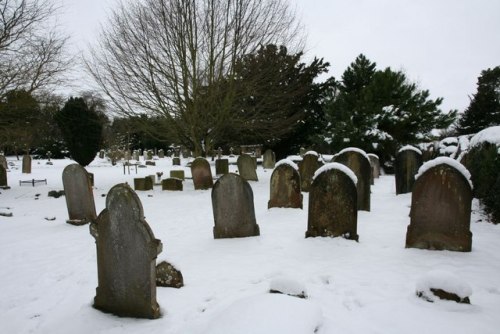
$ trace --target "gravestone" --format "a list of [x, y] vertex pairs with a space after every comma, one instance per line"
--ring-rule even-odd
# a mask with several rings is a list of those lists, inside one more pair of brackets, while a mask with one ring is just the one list
[[217, 159], [215, 162], [216, 175], [221, 175], [230, 173], [229, 172], [229, 164], [228, 159]]
[[148, 166], [156, 166], [156, 162], [154, 161], [149, 160], [145, 162], [145, 165]]
[[170, 177], [173, 178], [177, 178], [183, 180], [185, 180], [185, 174], [184, 170], [171, 170], [170, 173]]
[[370, 211], [370, 205], [371, 189], [370, 191], [372, 169], [371, 168], [370, 159], [364, 151], [358, 148], [349, 147], [341, 151], [333, 158], [334, 162], [340, 163], [346, 166], [353, 171], [357, 178], [357, 186], [358, 198], [357, 200], [358, 210]]
[[22, 173], [30, 174], [31, 172], [32, 157], [28, 154], [24, 154], [26, 155], [23, 155], [22, 164]]
[[159, 158], [163, 158], [165, 157], [165, 153], [163, 149], [160, 149], [158, 152], [158, 156]]
[[191, 172], [193, 180], [195, 190], [203, 190], [208, 189], [213, 187], [213, 180], [210, 165], [208, 161], [205, 158], [199, 157], [192, 162], [191, 167]]
[[135, 150], [133, 152], [133, 156], [132, 158], [137, 161], [139, 161], [140, 158], [138, 157], [140, 156], [139, 151]]
[[263, 162], [262, 165], [264, 169], [271, 169], [275, 168], [276, 160], [275, 154], [272, 150], [268, 149], [264, 152], [263, 158]]
[[260, 234], [259, 227], [256, 222], [252, 188], [246, 180], [237, 174], [230, 173], [222, 176], [214, 185], [211, 195], [215, 225], [213, 231], [215, 239], [222, 238], [231, 238], [257, 236]]
[[175, 166], [180, 166], [180, 159], [179, 157], [175, 157], [173, 158], [172, 159], [172, 165]]
[[99, 152], [99, 157], [100, 159], [104, 159], [105, 155], [105, 152], [102, 148]]
[[76, 163], [68, 165], [64, 169], [62, 175], [63, 186], [65, 195], [69, 218], [66, 222], [73, 225], [83, 225], [90, 222], [94, 222], [97, 217], [94, 200], [91, 182], [88, 172], [80, 165]]
[[379, 158], [376, 154], [370, 153], [369, 152], [368, 156], [370, 160], [370, 163], [372, 171], [372, 176], [371, 183], [373, 186], [374, 182], [374, 179], [378, 179], [380, 176], [380, 163]]
[[309, 151], [304, 154], [302, 161], [299, 164], [299, 170], [301, 181], [301, 190], [304, 192], [309, 192], [310, 187], [312, 182], [312, 178], [317, 169], [321, 167], [322, 164], [318, 161], [319, 156], [317, 152], [313, 151]]
[[413, 248], [458, 251], [467, 252], [471, 251], [472, 235], [470, 228], [470, 223], [472, 195], [472, 186], [470, 182], [470, 174], [461, 164], [453, 159], [445, 157], [441, 157], [430, 161], [423, 165], [419, 171], [416, 181], [413, 187], [410, 216], [410, 224], [407, 229], [406, 240], [406, 248]]
[[309, 194], [308, 227], [305, 237], [335, 237], [342, 236], [349, 239], [358, 241], [359, 237], [357, 233], [357, 199], [358, 197], [356, 185], [357, 179], [353, 172], [344, 165], [337, 163], [329, 163], [319, 169], [315, 175]]
[[96, 240], [97, 256], [98, 285], [94, 302], [94, 308], [120, 316], [154, 319], [160, 317], [160, 308], [156, 300], [156, 268], [155, 264], [157, 256], [162, 250], [162, 242], [155, 238], [153, 232], [144, 218], [143, 207], [136, 193], [126, 184], [118, 184], [111, 188], [106, 197], [106, 208], [100, 214], [96, 223], [91, 224], [90, 232]]
[[146, 153], [147, 160], [152, 160], [153, 158], [153, 152], [150, 150], [149, 149]]
[[2, 165], [6, 171], [8, 168], [8, 166], [6, 158], [4, 155], [0, 155], [0, 165]]
[[162, 179], [161, 185], [162, 183], [162, 190], [175, 191], [182, 191], [183, 189], [183, 183], [181, 179], [175, 178], [168, 178], [163, 180]]
[[6, 168], [1, 164], [0, 165], [0, 187], [8, 187], [7, 174]]
[[268, 208], [276, 207], [291, 208], [303, 208], [303, 197], [301, 191], [301, 183], [300, 176], [297, 165], [291, 161], [285, 159], [278, 162], [271, 176], [270, 183], [270, 199], [268, 202]]
[[398, 151], [395, 161], [394, 165], [396, 188], [396, 194], [402, 194], [411, 192], [415, 181], [415, 176], [419, 169], [422, 164], [422, 155], [421, 151], [411, 146], [405, 146]]
[[258, 179], [256, 171], [256, 164], [254, 158], [247, 154], [243, 154], [238, 157], [237, 162], [237, 163], [239, 174], [243, 178], [248, 181], [258, 181]]
[[147, 177], [141, 178], [134, 178], [134, 189], [137, 191], [142, 191], [153, 190], [154, 180], [154, 175], [153, 178], [152, 178], [148, 176]]

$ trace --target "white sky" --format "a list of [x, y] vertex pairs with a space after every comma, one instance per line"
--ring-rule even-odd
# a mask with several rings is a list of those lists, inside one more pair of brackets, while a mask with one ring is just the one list
[[[500, 65], [500, 0], [290, 0], [297, 8], [298, 14], [302, 19], [308, 34], [308, 60], [315, 56], [330, 62], [330, 74], [339, 79], [342, 73], [358, 54], [363, 53], [381, 69], [389, 66], [395, 70], [404, 70], [410, 79], [417, 82], [422, 89], [429, 89], [432, 98], [443, 97], [442, 109], [446, 111], [450, 109], [464, 110], [469, 103], [469, 98], [476, 90], [477, 78], [482, 70]], [[73, 46], [81, 50], [85, 49], [86, 43], [94, 41], [99, 29], [99, 23], [104, 21], [115, 0], [57, 0], [63, 5], [63, 15], [60, 21], [66, 31], [71, 37]]]

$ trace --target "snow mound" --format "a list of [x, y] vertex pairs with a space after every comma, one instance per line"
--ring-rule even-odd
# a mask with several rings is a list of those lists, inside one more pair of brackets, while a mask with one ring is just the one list
[[500, 126], [494, 126], [485, 129], [479, 132], [471, 138], [470, 143], [470, 148], [473, 148], [480, 145], [485, 142], [486, 142], [500, 146]]
[[415, 180], [416, 180], [427, 171], [432, 168], [441, 164], [446, 164], [458, 170], [465, 177], [472, 189], [473, 185], [471, 179], [471, 175], [469, 171], [461, 163], [454, 159], [447, 157], [439, 157], [425, 163], [419, 168], [418, 172], [415, 176]]
[[421, 155], [422, 155], [422, 151], [417, 148], [411, 145], [407, 145], [402, 147], [401, 147], [398, 152], [399, 153], [403, 151], [410, 150], [412, 150], [416, 152]]
[[303, 298], [307, 298], [307, 292], [305, 286], [301, 283], [297, 281], [287, 278], [277, 278], [272, 280], [270, 284], [270, 292], [275, 293], [281, 293], [286, 295], [298, 297]]
[[456, 295], [462, 299], [472, 296], [472, 289], [469, 284], [464, 281], [457, 276], [447, 271], [441, 270], [433, 270], [422, 276], [416, 281], [416, 291], [424, 296], [428, 300], [433, 301], [437, 298], [430, 289], [439, 289]]
[[320, 308], [315, 304], [305, 299], [295, 298], [280, 294], [267, 294], [265, 295], [255, 296], [239, 300], [235, 302], [224, 310], [209, 323], [207, 327], [203, 329], [203, 334], [257, 334], [272, 333], [305, 334], [315, 333], [322, 323], [322, 314]]
[[299, 171], [298, 165], [291, 160], [289, 159], [282, 159], [275, 164], [275, 168], [280, 167], [278, 166], [283, 165], [285, 164], [290, 166], [296, 170]]
[[313, 181], [315, 180], [317, 176], [324, 172], [332, 169], [336, 169], [342, 171], [350, 177], [355, 185], [357, 185], [357, 181], [358, 181], [356, 176], [352, 170], [346, 166], [342, 164], [333, 162], [334, 163], [328, 163], [317, 169], [313, 176]]

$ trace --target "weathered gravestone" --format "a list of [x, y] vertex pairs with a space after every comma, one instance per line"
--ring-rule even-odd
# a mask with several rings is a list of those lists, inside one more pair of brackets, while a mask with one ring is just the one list
[[312, 182], [312, 178], [317, 169], [321, 167], [322, 163], [318, 161], [319, 156], [317, 152], [313, 151], [309, 151], [304, 154], [303, 159], [299, 164], [299, 171], [301, 179], [301, 190], [304, 192], [309, 192], [310, 187]]
[[90, 222], [94, 222], [97, 216], [95, 206], [91, 182], [88, 172], [80, 165], [76, 163], [68, 165], [64, 169], [62, 175], [63, 186], [65, 195], [69, 218], [66, 222], [73, 225], [83, 225]]
[[0, 187], [8, 187], [7, 175], [7, 171], [6, 170], [2, 164], [0, 164]]
[[216, 175], [221, 175], [230, 173], [229, 172], [229, 163], [228, 159], [217, 159], [215, 162]]
[[380, 176], [380, 163], [379, 158], [376, 154], [370, 153], [369, 152], [368, 156], [370, 160], [370, 164], [372, 169], [372, 176], [371, 183], [373, 186], [374, 182], [374, 179], [378, 179]]
[[353, 171], [357, 178], [357, 188], [358, 198], [357, 200], [358, 210], [370, 211], [370, 202], [371, 192], [370, 188], [371, 172], [372, 174], [370, 160], [364, 151], [358, 148], [349, 147], [341, 151], [333, 157], [334, 162], [340, 163], [346, 166]]
[[152, 179], [150, 176], [146, 176], [148, 177], [140, 178], [134, 178], [134, 189], [137, 191], [142, 191], [153, 190], [154, 180], [154, 175]]
[[146, 152], [146, 156], [147, 160], [152, 160], [153, 158], [153, 151], [149, 150]]
[[256, 222], [252, 189], [247, 181], [237, 174], [230, 173], [222, 176], [215, 184], [211, 192], [212, 203], [215, 225], [213, 231], [215, 239], [222, 238], [231, 238], [257, 236], [260, 234], [259, 227]]
[[268, 203], [268, 208], [276, 207], [291, 208], [303, 208], [303, 197], [301, 191], [301, 185], [300, 176], [297, 165], [289, 160], [285, 159], [278, 162], [271, 176], [270, 183], [270, 199]]
[[263, 162], [262, 165], [264, 169], [271, 169], [275, 168], [276, 160], [275, 154], [272, 150], [268, 149], [264, 152], [263, 158]]
[[105, 155], [105, 151], [102, 149], [99, 151], [99, 155], [98, 155], [100, 159], [104, 159]]
[[162, 183], [162, 190], [177, 191], [182, 191], [183, 189], [183, 184], [181, 179], [175, 178], [168, 178], [163, 180], [162, 179], [161, 185]]
[[177, 178], [183, 180], [185, 180], [185, 174], [184, 170], [171, 170], [170, 173], [170, 177], [173, 178]]
[[173, 158], [172, 159], [172, 165], [175, 166], [180, 166], [180, 159], [179, 157], [175, 157]]
[[422, 164], [422, 154], [420, 150], [412, 146], [407, 145], [400, 149], [397, 154], [394, 165], [396, 188], [396, 194], [402, 194], [412, 192], [412, 189], [415, 182], [415, 176]]
[[420, 169], [413, 187], [410, 217], [411, 221], [406, 233], [406, 248], [414, 248], [457, 251], [471, 252], [472, 235], [470, 228], [471, 205], [472, 199], [472, 186], [469, 172], [456, 160], [446, 157], [440, 157], [425, 163]]
[[32, 159], [30, 155], [29, 154], [25, 154], [24, 156], [23, 154], [22, 165], [22, 173], [30, 174], [31, 172]]
[[139, 151], [138, 150], [134, 150], [132, 156], [133, 159], [137, 161], [139, 161], [140, 157]]
[[8, 168], [8, 166], [6, 158], [4, 155], [0, 155], [0, 165], [2, 165], [6, 171]]
[[158, 152], [158, 156], [159, 158], [163, 158], [165, 157], [165, 153], [163, 149], [160, 149]]
[[94, 307], [103, 311], [112, 313], [119, 316], [123, 316], [154, 319], [160, 317], [160, 308], [156, 300], [156, 269], [155, 264], [157, 256], [162, 250], [162, 243], [154, 235], [144, 218], [143, 207], [136, 193], [126, 184], [119, 184], [111, 188], [106, 197], [106, 208], [100, 214], [96, 223], [91, 224], [90, 231], [96, 240], [98, 275], [98, 285], [94, 302]]
[[195, 190], [201, 190], [208, 189], [213, 187], [213, 180], [210, 165], [208, 161], [205, 158], [199, 157], [192, 162], [191, 167], [191, 172], [193, 180]]
[[248, 181], [258, 181], [258, 179], [256, 171], [256, 164], [254, 158], [247, 154], [243, 154], [238, 157], [237, 162], [237, 163], [239, 174], [243, 178]]
[[358, 241], [359, 237], [357, 233], [357, 200], [358, 196], [356, 186], [357, 178], [353, 172], [344, 165], [337, 163], [329, 163], [319, 169], [316, 173], [310, 189], [309, 198], [308, 223], [308, 228], [306, 232], [306, 237], [333, 237], [342, 236], [349, 239]]

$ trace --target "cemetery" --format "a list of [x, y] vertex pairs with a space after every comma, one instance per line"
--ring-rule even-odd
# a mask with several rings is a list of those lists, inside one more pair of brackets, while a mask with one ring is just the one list
[[[473, 186], [466, 168], [453, 158], [442, 157], [425, 162], [411, 173], [412, 191], [397, 192], [398, 183], [394, 174], [385, 174], [378, 165], [369, 167], [368, 160], [378, 162], [378, 158], [353, 148], [345, 151], [354, 157], [326, 155], [311, 151], [305, 154], [311, 166], [304, 166], [300, 154], [263, 166], [266, 154], [256, 159], [248, 155], [221, 156], [216, 160], [167, 156], [139, 156], [132, 163], [145, 166], [145, 158], [155, 161], [131, 174], [124, 173], [122, 165], [103, 155], [84, 168], [69, 159], [31, 160], [29, 178], [47, 181], [26, 188], [18, 183], [26, 178], [26, 160], [8, 156], [8, 170], [1, 166], [3, 183], [12, 187], [0, 190], [0, 264], [3, 268], [1, 282], [0, 322], [5, 333], [94, 333], [107, 332], [134, 333], [147, 332], [170, 333], [282, 333], [351, 333], [372, 332], [395, 333], [496, 333], [499, 328], [500, 289], [498, 282], [500, 271], [500, 227], [491, 223], [473, 195]], [[301, 189], [301, 167], [307, 178], [307, 192]], [[360, 182], [371, 191], [367, 200], [359, 191]], [[224, 160], [224, 172], [217, 173], [218, 160]], [[47, 194], [61, 191], [62, 196], [52, 197]], [[367, 202], [367, 206], [359, 207], [359, 200]]]

